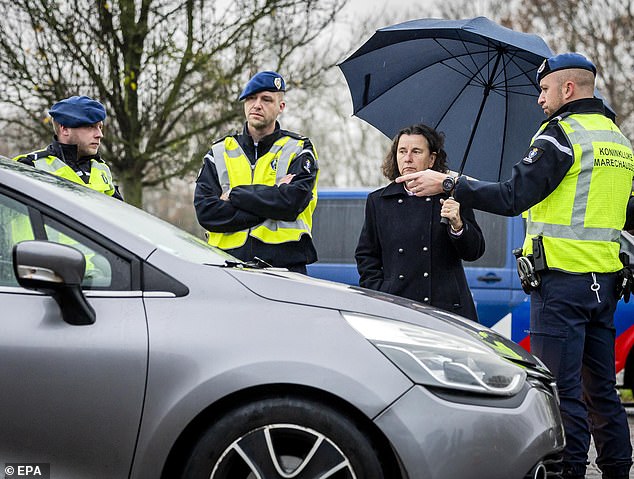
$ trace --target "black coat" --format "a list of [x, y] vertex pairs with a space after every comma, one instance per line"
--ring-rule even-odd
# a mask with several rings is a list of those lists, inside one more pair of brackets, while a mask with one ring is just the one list
[[386, 187], [372, 192], [367, 199], [364, 225], [359, 240], [355, 255], [360, 276], [360, 286], [393, 294], [426, 303], [477, 321], [477, 315], [472, 296], [467, 283], [461, 260], [474, 261], [483, 255], [485, 248], [484, 237], [471, 209], [460, 208], [464, 226], [461, 236], [454, 236], [449, 232], [450, 226], [440, 223], [441, 198], [446, 196], [418, 197], [408, 195], [402, 184], [392, 183]]

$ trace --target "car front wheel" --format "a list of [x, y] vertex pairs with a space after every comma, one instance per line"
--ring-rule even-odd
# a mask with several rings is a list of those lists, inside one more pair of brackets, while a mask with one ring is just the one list
[[282, 397], [267, 399], [241, 406], [225, 415], [205, 432], [194, 448], [181, 477], [195, 479], [315, 479], [319, 478], [342, 479], [355, 478], [362, 479], [380, 479], [384, 477], [377, 455], [368, 439], [352, 420], [332, 408], [309, 400]]

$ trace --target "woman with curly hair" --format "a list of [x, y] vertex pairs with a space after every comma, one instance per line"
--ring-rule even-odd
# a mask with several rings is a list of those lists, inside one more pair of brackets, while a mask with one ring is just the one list
[[[474, 261], [483, 255], [485, 248], [484, 237], [471, 209], [460, 208], [460, 204], [444, 193], [428, 197], [418, 197], [403, 184], [394, 181], [398, 176], [428, 169], [448, 173], [446, 153], [444, 149], [444, 136], [427, 125], [419, 124], [402, 129], [395, 137], [382, 165], [383, 175], [392, 182], [387, 186], [370, 193], [366, 201], [365, 221], [356, 250], [355, 256], [360, 277], [360, 286], [412, 299], [477, 321], [477, 313], [465, 276], [462, 260]], [[446, 218], [449, 224], [443, 224], [440, 218]]]

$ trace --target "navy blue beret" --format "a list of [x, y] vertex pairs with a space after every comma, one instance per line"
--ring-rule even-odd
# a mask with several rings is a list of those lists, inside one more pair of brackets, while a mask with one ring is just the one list
[[537, 81], [538, 83], [547, 75], [555, 71], [567, 69], [584, 69], [590, 71], [596, 76], [596, 66], [584, 56], [578, 53], [563, 53], [547, 59], [542, 64], [537, 71]]
[[74, 96], [62, 100], [54, 104], [49, 111], [49, 115], [58, 123], [69, 128], [74, 128], [82, 126], [91, 125], [103, 121], [106, 117], [106, 111], [104, 106], [99, 102], [87, 96]]
[[286, 91], [285, 81], [281, 75], [273, 71], [263, 71], [256, 74], [250, 79], [239, 97], [240, 101], [251, 95], [264, 91], [282, 92]]

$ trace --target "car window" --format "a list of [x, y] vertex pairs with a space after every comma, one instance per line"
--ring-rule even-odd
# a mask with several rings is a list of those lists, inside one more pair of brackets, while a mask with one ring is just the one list
[[21, 241], [37, 239], [46, 240], [71, 246], [82, 252], [86, 260], [86, 270], [81, 289], [118, 290], [131, 290], [131, 266], [129, 262], [100, 245], [84, 235], [72, 230], [55, 220], [32, 209], [31, 213], [40, 227], [35, 227], [29, 214], [29, 208], [24, 204], [13, 198], [0, 194], [0, 286], [19, 286], [15, 277], [12, 264], [12, 252], [14, 245]]
[[44, 228], [47, 240], [71, 246], [82, 252], [86, 260], [86, 270], [81, 289], [102, 289], [122, 291], [131, 289], [131, 266], [129, 262], [83, 235], [68, 228], [54, 219], [43, 215]]
[[360, 199], [319, 199], [315, 211], [313, 221], [313, 240], [318, 253], [319, 263], [355, 263], [354, 255], [364, 221], [365, 198]]
[[[22, 165], [13, 161], [0, 160], [0, 170], [18, 170], [24, 182], [20, 188], [10, 187], [28, 194], [34, 193], [33, 199], [40, 202], [43, 197], [53, 197], [61, 199], [65, 203], [74, 205], [75, 212], [61, 211], [97, 231], [107, 230], [110, 225], [114, 229], [135, 235], [142, 241], [151, 244], [154, 248], [163, 250], [186, 260], [199, 264], [224, 265], [227, 260], [237, 261], [231, 255], [180, 229], [147, 213], [140, 209], [85, 187], [36, 169]], [[96, 221], [85, 221], [86, 212], [90, 212], [89, 217]], [[103, 235], [108, 237], [107, 231]]]
[[505, 266], [506, 262], [506, 256], [507, 234], [508, 230], [507, 223], [512, 219], [502, 216], [477, 210], [474, 210], [476, 220], [482, 231], [485, 239], [485, 253], [477, 260], [473, 262], [465, 262], [466, 266], [474, 267], [497, 268], [501, 268]]
[[0, 286], [18, 286], [13, 270], [12, 263], [12, 250], [14, 245], [21, 241], [34, 239], [31, 223], [28, 214], [28, 210], [26, 206], [4, 195], [0, 195]]

